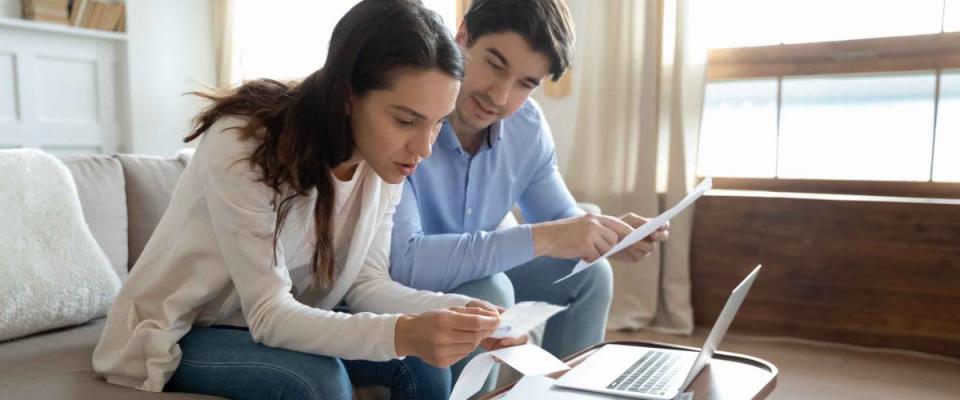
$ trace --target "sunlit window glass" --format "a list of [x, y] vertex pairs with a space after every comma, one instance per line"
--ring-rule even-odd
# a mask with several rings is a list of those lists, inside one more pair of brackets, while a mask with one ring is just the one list
[[711, 82], [706, 86], [698, 168], [698, 173], [702, 176], [766, 177], [774, 177], [776, 164], [777, 128], [777, 79], [757, 80], [718, 82]]
[[932, 151], [935, 75], [930, 73], [887, 74], [880, 76], [859, 76], [783, 78], [782, 87], [778, 176], [785, 178], [811, 178], [834, 179], [926, 181], [929, 177]]
[[933, 181], [942, 181], [960, 182], [960, 70], [943, 73], [941, 78], [940, 99], [938, 112], [936, 149], [934, 158]]

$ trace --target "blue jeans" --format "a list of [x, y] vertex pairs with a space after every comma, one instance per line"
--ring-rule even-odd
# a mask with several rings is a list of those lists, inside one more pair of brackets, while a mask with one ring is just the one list
[[414, 357], [383, 362], [353, 361], [271, 347], [254, 342], [248, 330], [234, 327], [218, 327], [204, 328], [194, 327], [179, 343], [183, 354], [179, 367], [163, 389], [169, 392], [183, 392], [212, 395], [234, 399], [299, 399], [348, 400], [352, 398], [352, 386], [376, 385], [390, 387], [391, 399], [445, 399], [449, 397], [451, 386], [450, 369], [433, 367]]
[[[605, 260], [556, 285], [552, 282], [570, 273], [577, 261], [544, 257], [539, 257], [530, 262], [501, 273], [463, 284], [450, 292], [486, 300], [497, 305], [508, 308], [516, 302], [531, 301], [542, 301], [559, 305], [569, 305], [568, 309], [552, 317], [548, 322], [544, 333], [542, 347], [555, 356], [561, 359], [587, 347], [603, 341], [613, 290], [612, 266]], [[454, 381], [469, 360], [483, 350], [479, 349], [451, 367]], [[494, 387], [497, 370], [493, 369], [483, 389], [487, 392]]]

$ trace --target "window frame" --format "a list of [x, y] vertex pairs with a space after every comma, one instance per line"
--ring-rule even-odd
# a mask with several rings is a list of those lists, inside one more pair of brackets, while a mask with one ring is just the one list
[[[940, 81], [943, 70], [960, 68], [960, 32], [943, 32], [934, 34], [776, 45], [710, 49], [708, 55], [707, 82], [744, 79], [777, 78], [779, 87], [783, 77], [897, 72], [935, 71], [934, 124], [935, 128], [940, 100]], [[885, 181], [766, 178], [714, 177], [714, 187], [718, 189], [755, 190], [782, 192], [821, 193], [936, 198], [960, 198], [960, 183], [932, 181], [932, 172], [929, 181]], [[778, 113], [781, 106], [779, 88], [777, 102]]]

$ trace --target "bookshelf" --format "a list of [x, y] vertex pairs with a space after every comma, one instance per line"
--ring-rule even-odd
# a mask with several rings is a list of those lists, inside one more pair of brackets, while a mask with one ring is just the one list
[[84, 37], [121, 41], [127, 41], [127, 36], [125, 32], [114, 32], [88, 28], [76, 27], [46, 22], [27, 20], [19, 18], [5, 17], [0, 16], [0, 27], [6, 27], [14, 29], [32, 30], [44, 32], [48, 32], [67, 35], [74, 35]]

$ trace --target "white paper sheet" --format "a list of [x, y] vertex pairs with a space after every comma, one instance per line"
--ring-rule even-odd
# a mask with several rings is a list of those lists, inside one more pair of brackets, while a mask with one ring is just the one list
[[497, 338], [514, 337], [527, 333], [541, 324], [557, 313], [566, 309], [568, 306], [560, 306], [542, 302], [529, 301], [518, 303], [501, 314], [501, 322], [499, 328], [491, 337]]
[[450, 400], [465, 400], [480, 390], [492, 367], [497, 359], [507, 364], [524, 375], [543, 375], [569, 369], [570, 367], [546, 351], [534, 345], [526, 344], [525, 345], [510, 347], [482, 353], [473, 358], [463, 369], [451, 393]]
[[582, 271], [596, 263], [628, 247], [645, 238], [654, 232], [678, 214], [694, 203], [701, 195], [712, 187], [712, 178], [707, 177], [700, 184], [675, 206], [660, 215], [637, 228], [618, 243], [606, 253], [592, 262], [588, 262], [580, 260], [569, 274], [553, 282], [558, 283]]
[[[556, 387], [554, 387], [555, 379], [544, 376], [526, 376], [519, 380], [515, 385], [501, 400], [523, 400], [538, 399], [561, 400], [621, 400], [625, 398], [623, 397]], [[685, 392], [677, 395], [674, 400], [693, 400], [693, 392]]]

